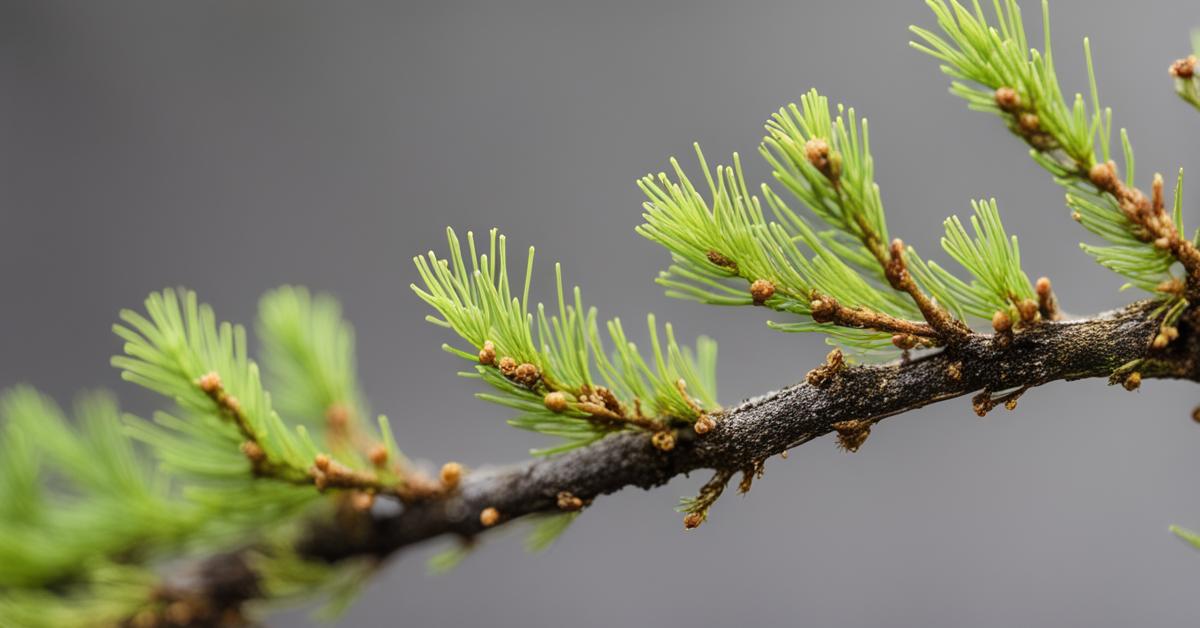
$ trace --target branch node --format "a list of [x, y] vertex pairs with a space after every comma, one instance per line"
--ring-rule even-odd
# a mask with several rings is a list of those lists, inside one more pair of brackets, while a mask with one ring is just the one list
[[809, 371], [806, 375], [806, 381], [811, 385], [818, 388], [823, 388], [833, 381], [837, 374], [845, 368], [845, 364], [844, 357], [840, 349], [835, 348], [827, 354], [825, 362], [821, 366]]
[[851, 453], [857, 452], [870, 435], [871, 425], [870, 421], [859, 419], [853, 419], [830, 424], [831, 428], [837, 431], [837, 443], [840, 448]]

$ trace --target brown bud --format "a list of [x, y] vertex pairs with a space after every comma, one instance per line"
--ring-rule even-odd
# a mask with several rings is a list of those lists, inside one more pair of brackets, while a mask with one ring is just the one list
[[757, 279], [750, 285], [750, 293], [756, 305], [762, 305], [775, 294], [775, 286], [771, 281], [764, 279]]
[[1049, 295], [1052, 290], [1051, 281], [1046, 277], [1040, 277], [1036, 283], [1035, 289], [1037, 294], [1044, 297]]
[[240, 402], [237, 398], [231, 395], [226, 395], [221, 398], [220, 403], [230, 412], [236, 414], [241, 413], [242, 409]]
[[500, 518], [500, 513], [495, 507], [486, 507], [480, 514], [480, 523], [485, 527], [491, 527], [498, 523]]
[[674, 448], [676, 439], [674, 433], [669, 430], [655, 431], [651, 438], [651, 441], [654, 447], [664, 452], [669, 452]]
[[374, 503], [375, 499], [375, 494], [367, 492], [357, 491], [351, 494], [351, 507], [358, 511], [364, 512], [370, 509]]
[[541, 375], [539, 369], [534, 365], [530, 363], [523, 363], [518, 365], [513, 374], [512, 379], [517, 382], [529, 388], [533, 388], [539, 382]]
[[992, 326], [995, 331], [999, 333], [1004, 333], [1010, 330], [1012, 326], [1012, 322], [1008, 314], [1003, 310], [997, 310], [992, 318]]
[[1020, 108], [1020, 99], [1018, 94], [1012, 87], [1000, 87], [995, 92], [994, 96], [997, 106], [1003, 111], [1011, 113]]
[[1162, 349], [1166, 347], [1170, 342], [1170, 338], [1165, 334], [1160, 332], [1156, 335], [1151, 344], [1154, 349]]
[[1123, 387], [1128, 391], [1132, 391], [1137, 390], [1140, 386], [1142, 377], [1140, 373], [1141, 372], [1133, 371], [1123, 380]]
[[1171, 241], [1168, 237], [1164, 236], [1165, 237], [1160, 237], [1154, 240], [1154, 246], [1160, 249], [1165, 250], [1169, 249], [1171, 245]]
[[257, 443], [253, 441], [246, 441], [241, 444], [240, 449], [241, 451], [252, 463], [257, 464], [264, 462], [266, 458], [266, 454], [262, 447]]
[[1039, 130], [1040, 121], [1037, 115], [1033, 113], [1026, 112], [1019, 115], [1018, 118], [1018, 124], [1022, 131], [1029, 133], [1033, 133]]
[[326, 413], [326, 420], [330, 427], [339, 428], [346, 426], [350, 422], [351, 413], [350, 409], [344, 404], [338, 403], [334, 403], [327, 408]]
[[583, 506], [583, 501], [568, 491], [563, 491], [558, 493], [556, 498], [557, 506], [560, 510], [571, 512], [580, 510]]
[[383, 467], [387, 462], [389, 457], [387, 448], [382, 444], [374, 444], [368, 452], [368, 457], [372, 464], [377, 467]]
[[916, 346], [917, 342], [917, 338], [910, 334], [894, 334], [891, 339], [893, 345], [902, 350], [910, 350]]
[[1018, 305], [1018, 310], [1023, 322], [1028, 323], [1033, 321], [1037, 316], [1039, 311], [1037, 302], [1031, 299], [1023, 299]]
[[211, 371], [198, 378], [197, 383], [201, 390], [207, 394], [211, 395], [218, 392], [222, 389], [222, 381], [219, 374], [215, 371]]
[[498, 363], [498, 367], [501, 373], [507, 377], [513, 377], [518, 366], [516, 361], [512, 357], [505, 356], [500, 359]]
[[1092, 183], [1102, 190], [1110, 191], [1116, 188], [1118, 183], [1115, 166], [1114, 162], [1110, 161], [1102, 164], [1098, 163], [1089, 169], [1089, 178]]
[[314, 466], [322, 472], [327, 472], [330, 468], [332, 462], [328, 455], [321, 453], [323, 454], [317, 454], [314, 459]]
[[716, 426], [716, 421], [706, 414], [701, 414], [693, 425], [694, 432], [699, 435], [703, 435], [712, 431]]
[[1194, 422], [1200, 423], [1200, 406], [1196, 406], [1198, 407], [1194, 408], [1191, 415]]
[[828, 168], [828, 159], [830, 148], [827, 142], [820, 138], [812, 138], [806, 142], [804, 147], [806, 159], [815, 167], [824, 173]]
[[735, 261], [715, 250], [709, 250], [706, 254], [707, 259], [712, 263], [717, 266], [736, 272], [737, 268], [737, 265]]
[[479, 353], [479, 360], [480, 364], [489, 366], [494, 364], [496, 357], [495, 346], [493, 342], [486, 339]]
[[700, 526], [704, 520], [704, 516], [700, 513], [696, 512], [686, 513], [683, 522], [686, 529], [694, 529]]
[[568, 407], [568, 401], [565, 394], [558, 391], [548, 393], [544, 397], [544, 406], [551, 411], [557, 413], [563, 413]]
[[1173, 341], [1179, 337], [1179, 331], [1177, 327], [1171, 326], [1166, 326], [1162, 328], [1161, 333], [1166, 335], [1169, 341]]
[[463, 472], [462, 465], [454, 461], [445, 463], [441, 468], [439, 476], [442, 484], [446, 489], [452, 490], [459, 485]]
[[1185, 80], [1193, 78], [1198, 61], [1196, 55], [1190, 55], [1188, 57], [1176, 60], [1169, 68], [1169, 73], [1174, 77]]

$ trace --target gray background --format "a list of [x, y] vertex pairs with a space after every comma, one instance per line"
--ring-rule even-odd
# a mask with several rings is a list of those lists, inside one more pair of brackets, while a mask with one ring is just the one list
[[[700, 141], [713, 161], [740, 150], [756, 180], [767, 174], [755, 152], [764, 117], [813, 85], [870, 116], [876, 162], [892, 229], [934, 256], [940, 220], [977, 197], [997, 196], [1011, 229], [1019, 233], [1030, 275], [1051, 274], [1066, 309], [1085, 314], [1124, 304], [1118, 281], [1076, 249], [1083, 232], [1069, 220], [1058, 190], [993, 118], [971, 113], [949, 95], [934, 62], [907, 48], [907, 24], [933, 24], [922, 2], [615, 3], [7, 2], [0, 9], [0, 386], [28, 380], [64, 400], [83, 387], [114, 387], [133, 411], [148, 412], [157, 401], [121, 383], [106, 361], [119, 345], [107, 329], [119, 308], [138, 305], [148, 291], [177, 283], [194, 287], [228, 319], [250, 323], [259, 293], [287, 281], [338, 294], [360, 333], [362, 376], [375, 408], [391, 416], [403, 448], [422, 458], [480, 463], [516, 462], [543, 439], [504, 426], [504, 412], [472, 398], [473, 383], [452, 376], [463, 365], [437, 348], [448, 336], [420, 321], [426, 310], [407, 287], [416, 277], [409, 257], [443, 244], [443, 227], [507, 230], [518, 247], [537, 243], [544, 299], [556, 258], [603, 313], [636, 321], [651, 309], [690, 336], [705, 332], [722, 340], [721, 397], [727, 403], [795, 381], [824, 354], [820, 339], [780, 335], [763, 328], [761, 312], [709, 308], [666, 299], [651, 280], [668, 255], [633, 233], [641, 202], [633, 181]], [[649, 493], [633, 490], [604, 498], [545, 556], [526, 555], [516, 535], [498, 536], [449, 576], [426, 576], [427, 546], [400, 555], [341, 622], [345, 626], [809, 625], [814, 626], [1144, 626], [1195, 624], [1200, 557], [1165, 531], [1171, 521], [1200, 527], [1200, 430], [1187, 416], [1200, 397], [1190, 385], [1153, 381], [1135, 395], [1096, 381], [1048, 386], [1026, 394], [1018, 411], [977, 419], [960, 399], [884, 422], [857, 456], [840, 453], [827, 438], [771, 463], [750, 496], [723, 498], [702, 530], [685, 534], [672, 505], [702, 482], [697, 476]], [[1193, 2], [1100, 3], [1053, 1], [1060, 72], [1069, 91], [1083, 89], [1081, 37], [1092, 35], [1103, 97], [1134, 137], [1142, 177], [1197, 163], [1200, 117], [1172, 96], [1166, 66], [1187, 50], [1187, 28], [1200, 22]], [[304, 612], [275, 616], [274, 625], [308, 625]]]

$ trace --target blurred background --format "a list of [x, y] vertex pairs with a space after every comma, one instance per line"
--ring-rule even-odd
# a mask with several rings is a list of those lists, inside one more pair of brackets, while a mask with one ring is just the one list
[[[107, 360], [120, 346], [108, 329], [118, 310], [167, 285], [192, 286], [228, 320], [252, 323], [259, 294], [282, 283], [304, 284], [339, 296], [359, 332], [361, 372], [374, 409], [390, 415], [402, 447], [417, 458], [478, 464], [516, 462], [547, 441], [504, 425], [504, 411], [472, 398], [476, 382], [454, 377], [463, 364], [438, 348], [449, 336], [422, 321], [427, 309], [411, 292], [413, 254], [444, 249], [444, 229], [503, 229], [519, 249], [536, 243], [541, 297], [549, 296], [555, 259], [603, 315], [638, 321], [652, 310], [689, 338], [706, 333], [721, 340], [720, 397], [727, 404], [799, 380], [825, 354], [821, 339], [772, 333], [760, 311], [725, 310], [666, 299], [652, 280], [669, 256], [635, 234], [641, 200], [634, 181], [678, 154], [694, 173], [693, 140], [716, 162], [739, 150], [755, 181], [770, 175], [755, 150], [767, 115], [814, 86], [869, 117], [877, 170], [892, 231], [940, 261], [940, 221], [980, 197], [996, 197], [1010, 230], [1019, 234], [1029, 275], [1050, 275], [1065, 309], [1080, 315], [1117, 307], [1136, 297], [1077, 249], [1085, 233], [1069, 219], [1061, 193], [996, 119], [965, 110], [932, 60], [908, 48], [908, 24], [934, 24], [922, 2], [802, 1], [772, 2], [75, 2], [2, 0], [0, 18], [0, 387], [28, 381], [66, 402], [82, 388], [111, 387], [132, 411], [148, 415], [159, 401], [123, 383]], [[452, 573], [430, 577], [423, 563], [437, 543], [399, 554], [339, 623], [345, 626], [809, 625], [814, 626], [1160, 626], [1195, 622], [1200, 556], [1166, 531], [1170, 522], [1200, 527], [1200, 429], [1188, 417], [1200, 394], [1194, 385], [1151, 380], [1137, 394], [1090, 381], [1035, 388], [1016, 410], [977, 418], [962, 398], [883, 422], [860, 453], [848, 456], [824, 438], [773, 461], [748, 496], [721, 499], [702, 529], [685, 534], [673, 505], [707, 478], [683, 478], [652, 492], [631, 490], [600, 499], [547, 554], [528, 555], [516, 533], [496, 534]], [[1134, 140], [1140, 182], [1200, 163], [1200, 117], [1173, 95], [1167, 65], [1188, 52], [1188, 29], [1200, 23], [1195, 3], [1052, 0], [1057, 62], [1066, 90], [1085, 90], [1081, 39], [1091, 35], [1102, 97]], [[311, 626], [305, 610], [272, 615], [271, 626]], [[1185, 209], [1194, 223], [1200, 207], [1193, 193]]]

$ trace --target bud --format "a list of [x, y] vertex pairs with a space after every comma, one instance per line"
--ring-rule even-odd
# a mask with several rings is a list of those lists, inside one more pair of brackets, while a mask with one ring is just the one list
[[373, 493], [357, 491], [351, 494], [351, 504], [354, 509], [361, 512], [364, 512], [370, 509], [374, 503], [375, 497]]
[[257, 464], [264, 462], [266, 458], [266, 453], [259, 444], [253, 441], [246, 441], [241, 444], [240, 449], [242, 452], [252, 463]]
[[674, 448], [676, 439], [673, 432], [668, 430], [654, 432], [651, 438], [653, 446], [663, 452], [669, 452]]
[[1126, 377], [1123, 383], [1123, 387], [1128, 391], [1132, 391], [1136, 390], [1140, 387], [1141, 379], [1141, 374], [1135, 370]]
[[565, 411], [569, 405], [565, 394], [558, 391], [554, 391], [545, 395], [544, 400], [545, 407], [551, 411], [557, 413], [561, 413]]
[[761, 305], [775, 294], [775, 287], [773, 283], [765, 279], [757, 279], [751, 284], [750, 291], [753, 301], [757, 305]]
[[1107, 191], [1115, 189], [1118, 184], [1115, 165], [1112, 161], [1102, 164], [1098, 163], [1089, 169], [1089, 178], [1091, 182], [1099, 188]]
[[704, 516], [697, 512], [686, 513], [683, 522], [686, 529], [694, 529], [700, 526], [704, 520]]
[[693, 425], [694, 432], [699, 435], [703, 435], [712, 431], [716, 426], [716, 421], [706, 414], [701, 414]]
[[1007, 313], [1003, 310], [997, 310], [992, 318], [992, 326], [995, 331], [999, 333], [1004, 333], [1009, 331], [1012, 326], [1012, 322]]
[[480, 364], [489, 366], [494, 364], [496, 356], [494, 343], [487, 339], [484, 343], [482, 348], [479, 353], [479, 360]]
[[1044, 297], [1049, 295], [1052, 290], [1051, 281], [1046, 277], [1042, 277], [1037, 280], [1035, 288], [1037, 294]]
[[1023, 322], [1028, 323], [1033, 321], [1038, 316], [1038, 305], [1033, 299], [1023, 299], [1018, 305], [1018, 310]]
[[571, 512], [580, 510], [583, 506], [583, 501], [578, 497], [567, 491], [562, 491], [557, 494], [556, 499], [556, 504], [559, 509], [564, 511]]
[[314, 466], [322, 472], [327, 472], [331, 465], [331, 460], [328, 455], [321, 453], [323, 454], [317, 454], [314, 459]]
[[498, 367], [501, 373], [507, 377], [513, 377], [517, 368], [517, 363], [513, 358], [506, 356], [499, 359]]
[[448, 462], [440, 468], [440, 479], [443, 486], [448, 489], [452, 490], [459, 485], [463, 472], [461, 464], [454, 462]]
[[1190, 55], [1188, 57], [1176, 60], [1169, 68], [1169, 73], [1176, 78], [1185, 80], [1193, 78], [1198, 61], [1196, 55]]
[[383, 467], [388, 462], [388, 449], [382, 444], [375, 444], [368, 453], [368, 457], [372, 464], [377, 467]]
[[485, 527], [490, 527], [499, 522], [500, 514], [496, 508], [492, 507], [486, 507], [479, 515], [481, 524]]
[[820, 138], [812, 138], [805, 143], [804, 147], [806, 159], [815, 167], [823, 172], [827, 169], [828, 163], [828, 157], [830, 149], [828, 143], [824, 140]]
[[1011, 113], [1017, 110], [1020, 106], [1020, 99], [1018, 94], [1012, 87], [1000, 87], [995, 92], [994, 96], [997, 106], [1003, 111]]
[[537, 367], [530, 363], [522, 363], [515, 368], [512, 377], [513, 380], [530, 388], [534, 387], [540, 379], [540, 373]]
[[1033, 113], [1026, 112], [1019, 115], [1018, 118], [1018, 124], [1022, 131], [1029, 133], [1033, 133], [1039, 130], [1040, 125], [1040, 121], [1037, 115]]
[[197, 384], [204, 393], [211, 395], [222, 389], [222, 381], [219, 374], [214, 370], [203, 375], [197, 380]]

